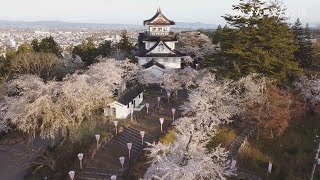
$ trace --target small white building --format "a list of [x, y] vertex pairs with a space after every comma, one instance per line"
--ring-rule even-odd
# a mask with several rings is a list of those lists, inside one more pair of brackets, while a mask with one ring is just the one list
[[104, 109], [104, 115], [109, 117], [113, 117], [117, 119], [124, 119], [128, 117], [129, 114], [130, 116], [131, 110], [136, 111], [141, 111], [141, 109], [145, 106], [141, 104], [143, 100], [143, 90], [137, 86], [133, 88], [125, 92], [115, 101], [109, 104], [108, 104], [107, 108]]

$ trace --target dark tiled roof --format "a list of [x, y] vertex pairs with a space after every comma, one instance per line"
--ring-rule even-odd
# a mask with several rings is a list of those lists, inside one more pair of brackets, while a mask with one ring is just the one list
[[142, 46], [144, 46], [144, 47], [139, 48], [139, 56], [141, 56], [145, 55], [153, 50], [158, 46], [161, 41], [158, 41], [155, 45], [148, 50], [146, 48], [145, 50], [145, 45], [143, 42]]
[[[163, 15], [160, 9], [158, 9], [157, 12], [151, 19], [147, 20], [144, 21], [144, 25], [175, 25], [175, 22], [170, 20]], [[162, 21], [160, 20], [156, 22], [150, 23], [153, 21], [158, 17], [160, 16], [164, 18], [163, 19], [166, 21]]]
[[[155, 45], [148, 50], [143, 51], [139, 53], [139, 56], [142, 57], [181, 57], [186, 55], [176, 50], [171, 49], [165, 42], [159, 41], [155, 44]], [[172, 53], [160, 53], [154, 54], [156, 53], [148, 54], [148, 53], [155, 49], [160, 43], [163, 43], [165, 47], [169, 49]]]
[[163, 53], [159, 54], [161, 53], [156, 53], [158, 54], [149, 54], [138, 56], [141, 57], [183, 57], [184, 55], [175, 54]]
[[163, 69], [165, 69], [165, 66], [160, 63], [157, 62], [153, 59], [147, 63], [142, 66], [147, 69], [155, 65]]
[[124, 93], [124, 94], [119, 97], [117, 101], [122, 104], [125, 105], [127, 105], [142, 92], [143, 92], [143, 89], [141, 87], [137, 86], [134, 87], [125, 92]]

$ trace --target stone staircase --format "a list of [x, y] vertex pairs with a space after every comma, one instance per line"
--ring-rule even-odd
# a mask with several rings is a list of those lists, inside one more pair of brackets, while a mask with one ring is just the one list
[[[86, 167], [82, 171], [78, 179], [85, 180], [110, 180], [112, 175], [116, 175], [118, 180], [124, 179], [128, 174], [130, 168], [133, 163], [138, 157], [142, 152], [143, 148], [148, 144], [146, 142], [152, 143], [155, 141], [155, 137], [149, 135], [147, 131], [144, 136], [144, 140], [143, 144], [141, 138], [140, 131], [134, 127], [125, 128], [123, 132], [119, 133], [117, 137], [113, 139], [103, 147], [99, 149], [94, 159], [88, 163]], [[124, 169], [122, 169], [119, 159], [119, 157], [125, 157]], [[132, 146], [130, 156], [129, 160], [129, 152], [127, 147], [127, 143], [132, 143]]]
[[250, 125], [245, 129], [241, 132], [241, 133], [234, 141], [229, 147], [229, 159], [235, 159], [241, 147], [246, 143], [247, 139], [252, 133], [255, 129], [255, 125]]
[[[255, 129], [256, 126], [253, 124], [251, 124], [243, 130], [240, 134], [229, 147], [229, 157], [228, 157], [230, 160], [235, 159], [238, 153], [242, 146], [246, 144], [247, 140], [248, 137], [252, 134]], [[262, 180], [262, 176], [259, 174], [258, 174], [255, 172], [244, 169], [238, 168], [237, 170], [237, 174], [235, 177], [239, 179], [258, 180]]]
[[[145, 102], [150, 103], [149, 112], [147, 116], [145, 111], [134, 111], [134, 122], [131, 126], [126, 128], [116, 137], [111, 140], [98, 150], [94, 158], [87, 163], [86, 163], [82, 172], [78, 173], [76, 179], [79, 180], [110, 180], [112, 175], [116, 175], [118, 180], [123, 180], [128, 179], [130, 170], [134, 162], [142, 153], [143, 149], [147, 146], [147, 142], [152, 143], [163, 134], [160, 130], [160, 124], [159, 119], [160, 117], [165, 119], [163, 126], [163, 130], [165, 131], [172, 126], [172, 120], [171, 107], [177, 107], [181, 104], [166, 104], [166, 93], [161, 93], [154, 96], [145, 96]], [[130, 160], [127, 146], [127, 143], [132, 143], [131, 157]], [[119, 157], [125, 157], [124, 169], [122, 169], [119, 159]], [[159, 109], [157, 106], [157, 96], [162, 96], [162, 101]], [[144, 141], [142, 145], [140, 131], [145, 131]], [[180, 117], [180, 112], [177, 110], [176, 118]], [[182, 92], [180, 96], [183, 96]]]

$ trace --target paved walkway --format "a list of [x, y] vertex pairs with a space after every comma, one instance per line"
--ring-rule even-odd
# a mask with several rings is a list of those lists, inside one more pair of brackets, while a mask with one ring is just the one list
[[[146, 145], [145, 141], [146, 142], [151, 142], [157, 141], [161, 134], [159, 118], [161, 117], [165, 119], [163, 126], [163, 130], [166, 131], [171, 125], [172, 121], [172, 117], [171, 108], [176, 107], [177, 109], [178, 103], [171, 102], [168, 104], [165, 92], [152, 92], [151, 94], [147, 92], [145, 95], [143, 103], [150, 103], [149, 114], [146, 114], [146, 110], [145, 108], [140, 112], [134, 114], [135, 122], [129, 127], [124, 129], [124, 131], [118, 134], [118, 136], [113, 139], [98, 151], [94, 159], [87, 163], [86, 167], [82, 171], [80, 177], [77, 179], [97, 180], [104, 179], [110, 179], [112, 175], [117, 175], [118, 179], [125, 179], [127, 176], [132, 164], [141, 154], [143, 149]], [[131, 156], [129, 161], [129, 155], [127, 147], [127, 143], [132, 143], [133, 145], [131, 152]], [[119, 157], [125, 157], [124, 169], [122, 169], [119, 159]], [[145, 136], [143, 146], [141, 139], [140, 131], [145, 131], [146, 135]], [[157, 96], [162, 96], [160, 108], [157, 107]], [[177, 117], [181, 115], [179, 113], [177, 110]], [[128, 120], [130, 122], [130, 116]]]
[[25, 175], [28, 173], [28, 169], [22, 168], [27, 164], [35, 160], [35, 158], [33, 157], [27, 157], [27, 153], [31, 151], [33, 150], [31, 149], [37, 149], [41, 147], [46, 147], [50, 144], [49, 143], [40, 139], [40, 137], [37, 137], [31, 145], [27, 142], [11, 145], [0, 145], [0, 179], [3, 180], [23, 180]]

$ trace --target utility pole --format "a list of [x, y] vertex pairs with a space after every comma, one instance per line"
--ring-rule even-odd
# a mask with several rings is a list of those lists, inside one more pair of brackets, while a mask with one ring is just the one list
[[319, 139], [319, 143], [317, 151], [314, 162], [313, 169], [311, 175], [310, 180], [313, 180], [314, 174], [318, 161], [320, 150], [320, 141]]

